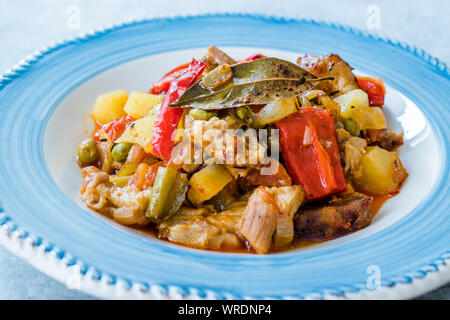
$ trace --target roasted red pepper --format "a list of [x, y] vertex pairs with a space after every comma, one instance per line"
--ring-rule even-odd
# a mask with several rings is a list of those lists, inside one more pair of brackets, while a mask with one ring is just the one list
[[166, 92], [167, 92], [170, 87], [171, 82], [178, 78], [185, 70], [189, 67], [190, 63], [186, 63], [175, 68], [169, 72], [164, 75], [162, 79], [157, 82], [153, 84], [149, 91], [149, 93], [154, 94], [160, 94]]
[[359, 83], [360, 88], [368, 94], [370, 106], [383, 106], [384, 104], [385, 93], [386, 93], [384, 85], [380, 77], [376, 77], [372, 78], [368, 77], [357, 77], [358, 85]]
[[263, 58], [264, 58], [268, 57], [262, 54], [256, 54], [254, 55], [253, 55], [243, 60], [238, 61], [238, 63], [250, 62], [251, 61], [257, 60]]
[[[123, 134], [123, 133], [126, 129], [135, 119], [129, 116], [124, 116], [124, 117], [117, 119], [113, 120], [113, 121], [102, 126], [99, 126], [99, 129], [103, 130], [111, 139], [113, 142]], [[99, 135], [98, 130], [93, 134], [93, 139], [98, 142], [99, 140]]]
[[174, 143], [173, 140], [173, 135], [177, 127], [183, 113], [183, 109], [170, 107], [169, 105], [178, 99], [184, 91], [188, 89], [196, 80], [206, 67], [206, 64], [193, 59], [192, 63], [189, 66], [177, 79], [173, 80], [168, 91], [165, 96], [160, 110], [154, 124], [152, 136], [152, 154], [166, 160], [170, 159]]
[[318, 199], [346, 190], [346, 184], [340, 160], [335, 128], [335, 124], [330, 110], [324, 110], [316, 108], [301, 108], [299, 111], [276, 123], [276, 127], [280, 130], [280, 141], [281, 151], [289, 173], [296, 184], [301, 184], [305, 188], [308, 199]]

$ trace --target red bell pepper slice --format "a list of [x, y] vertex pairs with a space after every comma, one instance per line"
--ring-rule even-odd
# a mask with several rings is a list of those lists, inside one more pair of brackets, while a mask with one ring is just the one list
[[111, 139], [113, 142], [123, 134], [123, 133], [126, 129], [135, 119], [129, 116], [124, 116], [124, 117], [117, 119], [114, 120], [102, 126], [99, 126], [99, 129], [94, 133], [93, 138], [94, 140], [98, 142], [99, 140], [99, 135], [98, 130], [100, 129], [104, 131]]
[[175, 68], [164, 75], [162, 79], [157, 82], [153, 84], [149, 91], [149, 93], [154, 94], [160, 94], [166, 92], [167, 92], [170, 87], [171, 82], [178, 78], [189, 66], [192, 63], [188, 62]]
[[368, 77], [357, 77], [358, 83], [361, 89], [367, 93], [369, 97], [369, 102], [370, 106], [380, 106], [380, 107], [384, 105], [384, 100], [386, 91], [383, 83], [380, 77], [376, 77], [372, 78]]
[[301, 184], [305, 188], [308, 199], [319, 199], [346, 190], [346, 184], [340, 159], [334, 121], [331, 115], [331, 111], [314, 108], [301, 108], [301, 110], [276, 123], [276, 127], [280, 130], [280, 141], [281, 151], [289, 173], [296, 184]]
[[152, 152], [154, 155], [166, 160], [170, 159], [174, 143], [173, 142], [173, 134], [177, 128], [177, 126], [183, 113], [183, 109], [170, 107], [169, 105], [177, 100], [196, 80], [206, 67], [206, 64], [193, 59], [192, 63], [189, 66], [179, 77], [172, 82], [168, 91], [165, 96], [160, 110], [154, 124], [152, 136]]
[[268, 57], [262, 54], [259, 53], [254, 55], [248, 57], [248, 58], [238, 61], [237, 63], [240, 63], [249, 62], [263, 58], [264, 58]]

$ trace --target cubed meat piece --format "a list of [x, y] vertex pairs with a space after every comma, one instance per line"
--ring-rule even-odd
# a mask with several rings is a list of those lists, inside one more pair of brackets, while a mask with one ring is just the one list
[[118, 222], [125, 225], [148, 225], [149, 219], [144, 215], [147, 208], [151, 189], [147, 189], [142, 191], [132, 186], [119, 187], [111, 183], [109, 179], [109, 175], [92, 166], [82, 168], [83, 186], [81, 192], [81, 199], [89, 208], [105, 215], [112, 217]]
[[371, 221], [370, 209], [373, 198], [359, 193], [353, 193], [338, 199], [329, 201], [327, 204], [312, 204], [303, 208], [295, 215], [294, 220], [295, 234], [302, 239], [306, 239], [316, 241], [321, 241], [336, 238], [353, 232], [361, 229], [369, 225]]
[[201, 59], [201, 61], [207, 64], [205, 71], [205, 73], [206, 73], [212, 70], [218, 66], [224, 64], [230, 64], [230, 65], [235, 63], [237, 62], [226, 54], [226, 53], [214, 46], [211, 46], [205, 54]]
[[368, 139], [369, 143], [374, 143], [380, 146], [380, 147], [389, 151], [393, 151], [404, 143], [403, 138], [403, 131], [399, 135], [390, 129], [383, 129], [375, 130], [377, 129], [367, 130]]
[[212, 214], [207, 212], [204, 208], [198, 209], [186, 209], [182, 208], [178, 214], [167, 220], [159, 224], [157, 227], [159, 231], [158, 236], [163, 239], [167, 239], [178, 244], [201, 249], [225, 250], [238, 249], [243, 245], [236, 233], [241, 216], [240, 213], [245, 209], [241, 206], [240, 210], [234, 208], [233, 212], [229, 212], [225, 211], [219, 214]]
[[278, 209], [268, 198], [264, 191], [259, 188], [254, 191], [254, 192], [250, 198], [241, 219], [239, 226], [239, 231], [242, 235], [256, 252], [256, 253], [263, 254], [268, 252], [271, 248], [273, 235], [276, 229]]
[[[297, 186], [275, 187], [262, 189], [261, 187], [255, 190], [251, 196], [243, 213], [239, 227], [239, 232], [248, 242], [257, 253], [267, 253], [270, 249], [272, 245], [274, 233], [278, 231], [277, 227], [280, 220], [291, 222], [291, 227], [294, 214], [306, 199], [304, 190], [301, 186]], [[289, 224], [285, 223], [283, 228]], [[282, 233], [287, 233], [285, 229]], [[283, 219], [279, 219], [282, 215]]]
[[300, 67], [310, 72], [318, 77], [326, 77], [330, 76], [334, 77], [334, 80], [321, 81], [314, 89], [322, 90], [329, 95], [333, 95], [335, 97], [355, 89], [360, 89], [356, 78], [352, 71], [352, 68], [336, 54], [329, 54], [331, 55], [320, 56], [308, 55], [298, 58], [297, 63]]

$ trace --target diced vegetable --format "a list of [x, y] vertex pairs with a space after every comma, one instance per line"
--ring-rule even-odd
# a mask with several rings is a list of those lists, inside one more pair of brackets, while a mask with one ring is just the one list
[[144, 184], [144, 188], [146, 188], [153, 185], [155, 181], [158, 170], [158, 169], [164, 165], [164, 161], [160, 161], [151, 165], [150, 165], [146, 173], [145, 174]]
[[112, 158], [116, 161], [120, 162], [124, 162], [126, 160], [131, 147], [132, 147], [132, 144], [128, 143], [119, 143], [114, 146], [111, 152], [112, 156]]
[[99, 156], [96, 142], [92, 139], [86, 139], [79, 145], [77, 153], [77, 158], [81, 165], [88, 165], [93, 163], [97, 161]]
[[246, 106], [242, 107], [240, 107], [235, 109], [236, 114], [240, 119], [245, 121], [250, 115], [251, 117], [251, 110]]
[[375, 77], [371, 78], [369, 77], [357, 77], [358, 83], [361, 89], [365, 91], [368, 95], [370, 106], [383, 106], [384, 104], [385, 93], [386, 93], [384, 85], [380, 77]]
[[222, 64], [217, 67], [205, 75], [201, 80], [201, 86], [208, 89], [213, 90], [217, 89], [231, 80], [233, 76], [233, 72], [229, 64]]
[[149, 166], [145, 163], [140, 163], [137, 168], [133, 176], [129, 182], [129, 185], [133, 186], [141, 190], [143, 190], [144, 189], [145, 177], [147, 170], [148, 172]]
[[358, 124], [361, 130], [374, 129], [385, 129], [387, 126], [384, 114], [382, 108], [378, 107], [366, 107], [354, 111], [352, 115], [352, 119]]
[[216, 114], [215, 112], [203, 110], [194, 108], [189, 111], [189, 115], [190, 115], [197, 120], [208, 120], [215, 116]]
[[226, 187], [223, 189], [217, 194], [209, 200], [209, 203], [213, 205], [215, 209], [219, 211], [219, 212], [225, 210], [231, 204], [236, 200], [231, 189]]
[[355, 89], [334, 99], [335, 102], [339, 104], [341, 108], [340, 113], [343, 118], [353, 118], [353, 112], [361, 108], [369, 107], [369, 99], [367, 93], [360, 89]]
[[256, 118], [259, 123], [264, 125], [278, 121], [288, 116], [293, 113], [297, 112], [298, 109], [297, 100], [296, 98], [288, 98], [290, 99], [285, 99], [275, 102], [268, 104], [256, 114]]
[[99, 156], [101, 163], [101, 170], [104, 172], [109, 173], [111, 169], [112, 162], [113, 160], [111, 154], [111, 144], [110, 144], [106, 142], [101, 142], [98, 146], [98, 150]]
[[94, 135], [94, 139], [98, 142], [106, 138], [110, 143], [115, 142], [117, 138], [121, 136], [126, 129], [134, 120], [134, 119], [129, 116], [125, 116], [114, 120], [102, 126]]
[[340, 159], [334, 121], [331, 115], [331, 111], [314, 108], [301, 108], [298, 112], [291, 115], [287, 118], [276, 123], [276, 127], [280, 130], [280, 141], [281, 151], [287, 167], [289, 174], [296, 184], [301, 184], [305, 188], [308, 199], [316, 199], [331, 195], [345, 190], [345, 181], [342, 167], [340, 163]]
[[157, 105], [163, 101], [163, 95], [157, 95], [145, 93], [137, 92], [131, 92], [127, 101], [124, 107], [124, 111], [133, 118], [138, 119], [143, 117], [147, 115], [149, 111]]
[[103, 94], [97, 97], [94, 107], [91, 114], [93, 118], [101, 124], [105, 124], [122, 117], [126, 115], [124, 108], [128, 98], [126, 91], [122, 90], [118, 90], [110, 93]]
[[171, 82], [170, 88], [165, 96], [160, 110], [157, 115], [153, 128], [151, 139], [151, 148], [153, 154], [163, 159], [169, 160], [171, 156], [171, 152], [174, 145], [174, 139], [173, 134], [175, 131], [183, 114], [184, 110], [171, 107], [169, 105], [177, 100], [183, 92], [189, 88], [203, 71], [206, 66], [206, 63], [199, 62], [194, 59], [187, 69], [175, 80]]
[[122, 177], [115, 175], [110, 175], [109, 178], [110, 182], [115, 184], [120, 187], [123, 187], [127, 185], [133, 176], [132, 175], [126, 176], [122, 176]]
[[282, 214], [278, 214], [277, 217], [277, 225], [274, 236], [274, 244], [276, 247], [280, 247], [289, 245], [292, 241], [294, 236], [294, 229], [293, 218], [287, 215]]
[[186, 198], [186, 194], [188, 189], [188, 176], [182, 173], [178, 173], [178, 175], [169, 198], [170, 202], [168, 206], [166, 216], [165, 214], [164, 220], [176, 214], [182, 205]]
[[251, 61], [257, 60], [263, 58], [264, 58], [268, 57], [262, 54], [259, 53], [254, 55], [248, 57], [248, 58], [238, 61], [238, 63], [250, 62]]
[[154, 221], [159, 221], [163, 219], [167, 213], [169, 206], [173, 199], [171, 199], [173, 189], [176, 183], [178, 172], [176, 169], [169, 167], [159, 167], [152, 190], [150, 197], [150, 200], [148, 208], [146, 212], [146, 216], [150, 218]]
[[152, 153], [152, 136], [153, 128], [159, 109], [157, 106], [155, 108], [151, 109], [147, 116], [144, 117], [135, 121], [133, 125], [128, 127], [125, 131], [116, 141], [116, 143], [126, 142], [130, 143], [137, 144], [143, 148], [146, 153]]
[[362, 156], [366, 153], [367, 145], [367, 141], [361, 138], [352, 136], [347, 139], [342, 145], [344, 152], [344, 160], [345, 164], [344, 171], [347, 175], [348, 172], [354, 178], [360, 177], [362, 173], [362, 169], [361, 160]]
[[366, 154], [362, 156], [361, 160], [362, 170], [362, 176], [354, 180], [355, 184], [360, 190], [376, 194], [391, 194], [398, 191], [401, 184], [407, 176], [407, 173], [396, 152], [390, 152], [377, 146], [372, 146], [367, 148]]
[[355, 136], [359, 136], [360, 134], [360, 128], [357, 122], [356, 122], [349, 118], [345, 118], [344, 120], [343, 118], [343, 123], [344, 127], [351, 135]]
[[128, 154], [127, 161], [125, 162], [139, 163], [146, 159], [146, 154], [142, 147], [137, 144], [133, 144]]
[[137, 169], [139, 164], [138, 163], [130, 162], [126, 162], [121, 168], [117, 174], [115, 174], [119, 177], [129, 176], [134, 174]]
[[229, 172], [223, 165], [217, 164], [211, 164], [199, 171], [194, 174], [189, 181], [188, 199], [195, 205], [199, 205], [205, 201], [210, 199], [217, 194], [233, 179]]

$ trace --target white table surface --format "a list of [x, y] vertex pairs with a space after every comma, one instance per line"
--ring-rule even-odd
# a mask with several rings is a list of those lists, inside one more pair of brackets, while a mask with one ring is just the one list
[[[283, 0], [229, 0], [225, 1], [199, 0], [149, 0], [93, 0], [0, 0], [0, 73], [4, 72], [29, 54], [50, 43], [72, 37], [90, 30], [132, 19], [183, 14], [195, 14], [215, 12], [246, 12], [330, 21], [347, 25], [409, 43], [421, 48], [446, 63], [450, 64], [450, 34], [448, 24], [450, 9], [450, 0], [420, 0], [416, 1], [402, 0], [325, 0], [319, 1]], [[0, 299], [91, 299], [91, 297], [73, 290], [37, 271], [29, 264], [16, 257], [4, 248], [0, 247]], [[450, 299], [450, 283], [432, 292], [424, 295], [419, 299]], [[80, 14], [79, 25], [75, 16], [78, 9]]]

